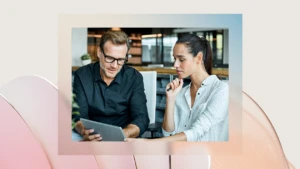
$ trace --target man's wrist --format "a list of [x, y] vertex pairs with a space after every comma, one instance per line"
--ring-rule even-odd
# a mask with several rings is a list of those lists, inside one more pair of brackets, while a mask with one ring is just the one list
[[130, 124], [125, 128], [123, 129], [124, 135], [125, 133], [126, 138], [135, 137], [139, 136], [140, 130], [138, 126], [134, 124]]
[[124, 127], [123, 131], [126, 138], [129, 138], [129, 134], [127, 129], [125, 128]]
[[83, 136], [82, 130], [84, 127], [81, 121], [77, 121], [74, 128], [76, 132], [82, 136]]

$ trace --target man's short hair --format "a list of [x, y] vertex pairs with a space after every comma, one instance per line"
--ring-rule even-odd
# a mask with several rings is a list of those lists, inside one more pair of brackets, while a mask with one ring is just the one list
[[114, 31], [110, 30], [106, 32], [101, 36], [100, 44], [99, 46], [102, 51], [104, 51], [104, 45], [107, 41], [111, 41], [113, 44], [118, 45], [126, 44], [127, 46], [127, 50], [128, 48], [127, 52], [129, 51], [130, 45], [129, 39], [126, 33], [122, 31]]

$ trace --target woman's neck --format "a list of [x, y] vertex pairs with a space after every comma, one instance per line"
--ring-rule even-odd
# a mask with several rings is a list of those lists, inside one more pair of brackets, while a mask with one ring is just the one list
[[202, 83], [209, 75], [206, 71], [198, 71], [198, 72], [193, 74], [190, 76], [192, 84], [191, 84], [193, 88], [197, 89], [200, 88]]

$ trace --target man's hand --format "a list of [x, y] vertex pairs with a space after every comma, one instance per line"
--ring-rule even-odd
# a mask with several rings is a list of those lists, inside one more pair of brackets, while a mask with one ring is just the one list
[[79, 122], [76, 122], [75, 127], [75, 129], [77, 132], [78, 133], [84, 138], [84, 141], [100, 141], [102, 140], [102, 136], [101, 138], [100, 134], [90, 134], [94, 132], [94, 129], [92, 129], [86, 130], [84, 127], [83, 123], [81, 121], [77, 121]]
[[100, 134], [92, 134], [92, 135], [90, 134], [94, 132], [94, 129], [90, 129], [88, 130], [84, 130], [82, 135], [84, 139], [84, 141], [100, 141], [102, 140], [102, 136], [101, 138]]

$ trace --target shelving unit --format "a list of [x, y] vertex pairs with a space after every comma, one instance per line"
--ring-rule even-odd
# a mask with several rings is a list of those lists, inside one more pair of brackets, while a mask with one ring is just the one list
[[93, 62], [96, 61], [98, 61], [97, 52], [97, 47], [98, 47], [100, 43], [101, 35], [92, 34], [88, 34], [88, 48], [87, 50], [90, 55]]
[[141, 39], [142, 41], [141, 37], [129, 37], [131, 44], [130, 48], [128, 52], [128, 63], [131, 64], [142, 64], [142, 48]]

